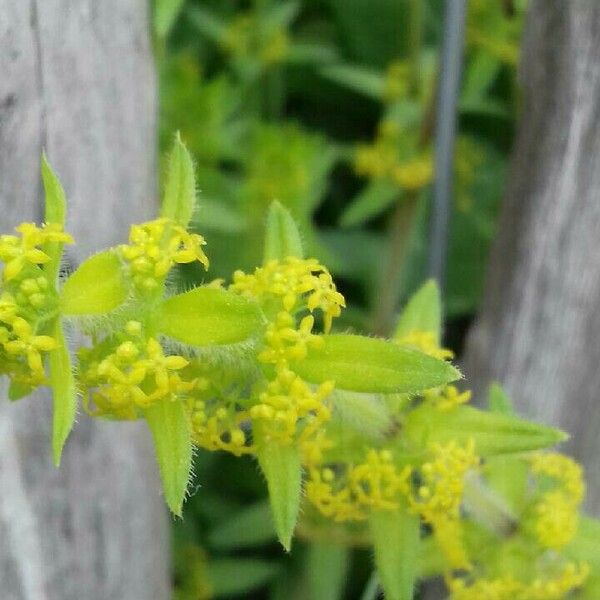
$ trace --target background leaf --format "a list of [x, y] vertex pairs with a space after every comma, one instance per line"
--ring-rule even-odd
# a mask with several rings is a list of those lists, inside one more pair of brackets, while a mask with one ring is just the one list
[[272, 519], [270, 506], [267, 501], [261, 501], [239, 511], [211, 530], [208, 539], [214, 548], [223, 550], [250, 547], [267, 543], [276, 539], [276, 533]]

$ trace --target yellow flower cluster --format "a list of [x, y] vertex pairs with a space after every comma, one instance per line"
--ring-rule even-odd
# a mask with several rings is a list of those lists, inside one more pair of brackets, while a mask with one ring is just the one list
[[43, 364], [43, 355], [57, 346], [56, 340], [52, 337], [47, 335], [37, 335], [33, 326], [25, 319], [17, 315], [19, 306], [9, 294], [5, 293], [0, 300], [0, 341], [5, 355], [2, 359], [2, 369], [10, 376], [12, 380], [33, 387], [45, 382], [45, 374]]
[[237, 16], [228, 27], [222, 41], [222, 47], [236, 58], [255, 58], [267, 65], [282, 62], [287, 56], [289, 45], [289, 41], [286, 31], [280, 28], [264, 31], [253, 14], [248, 13]]
[[450, 385], [438, 388], [424, 392], [424, 399], [440, 410], [447, 411], [461, 405], [469, 402], [472, 394], [470, 390], [460, 392], [456, 386]]
[[547, 548], [556, 549], [563, 547], [571, 541], [577, 532], [579, 508], [584, 496], [585, 490], [581, 466], [572, 459], [558, 453], [536, 453], [531, 459], [531, 469], [534, 474], [551, 477], [559, 484], [559, 488], [545, 492], [535, 507], [536, 520], [535, 527], [537, 538], [541, 545]]
[[292, 444], [298, 433], [300, 441], [307, 439], [319, 430], [322, 425], [330, 419], [331, 413], [325, 401], [333, 390], [334, 386], [333, 382], [326, 382], [314, 389], [286, 366], [277, 367], [275, 378], [267, 384], [265, 391], [260, 394], [258, 403], [250, 409], [250, 415], [254, 423], [258, 425], [263, 433], [267, 433], [268, 437], [283, 445]]
[[579, 564], [568, 562], [555, 577], [549, 578], [536, 577], [529, 583], [520, 582], [510, 575], [494, 579], [479, 578], [470, 584], [461, 579], [450, 579], [449, 586], [452, 593], [451, 600], [561, 600], [584, 584], [589, 575], [589, 566], [585, 564]]
[[355, 169], [357, 174], [372, 178], [387, 178], [404, 190], [418, 190], [431, 183], [433, 176], [433, 160], [430, 152], [426, 151], [418, 153], [409, 158], [401, 157], [399, 151], [400, 136], [403, 132], [397, 124], [391, 121], [383, 120], [380, 125], [374, 143], [358, 145], [355, 156]]
[[80, 350], [81, 381], [83, 388], [84, 408], [94, 416], [110, 416], [121, 419], [135, 419], [139, 417], [139, 410], [148, 407], [156, 401], [190, 392], [195, 386], [195, 381], [186, 382], [176, 373], [189, 363], [184, 357], [176, 355], [165, 355], [162, 347], [158, 341], [152, 337], [146, 338], [142, 333], [142, 325], [136, 321], [129, 321], [125, 328], [127, 336], [118, 343], [107, 347], [104, 342], [94, 348]]
[[257, 268], [253, 274], [247, 274], [241, 271], [235, 271], [230, 289], [246, 296], [265, 301], [272, 299], [276, 300], [285, 312], [294, 313], [302, 309], [307, 309], [312, 313], [317, 309], [323, 311], [325, 332], [330, 330], [333, 318], [338, 317], [345, 306], [344, 297], [337, 290], [329, 271], [315, 259], [301, 259], [294, 257], [288, 257], [281, 261], [271, 260], [262, 267]]
[[129, 245], [123, 245], [119, 247], [121, 255], [130, 266], [133, 281], [137, 289], [141, 292], [151, 292], [157, 289], [175, 263], [190, 263], [198, 260], [207, 270], [210, 262], [201, 247], [206, 243], [202, 235], [189, 233], [185, 228], [166, 218], [160, 218], [153, 221], [132, 225], [130, 230]]
[[420, 515], [424, 522], [432, 526], [437, 541], [442, 551], [452, 566], [456, 568], [468, 568], [469, 562], [461, 543], [459, 522], [460, 516], [460, 507], [463, 496], [465, 475], [469, 470], [478, 468], [480, 461], [475, 452], [475, 446], [472, 439], [464, 448], [452, 441], [445, 445], [435, 443], [432, 447], [432, 460], [423, 464], [419, 471], [420, 483], [415, 493], [411, 492], [408, 498], [410, 510]]
[[283, 368], [291, 361], [300, 360], [306, 357], [309, 347], [321, 345], [322, 339], [311, 333], [314, 325], [314, 319], [312, 315], [304, 317], [297, 328], [295, 319], [290, 313], [282, 311], [277, 314], [276, 320], [268, 325], [265, 335], [265, 348], [261, 352], [258, 357], [261, 362], [274, 365]]
[[412, 347], [425, 353], [435, 358], [443, 360], [448, 360], [453, 358], [454, 354], [451, 350], [440, 347], [433, 332], [420, 330], [412, 330], [405, 335], [394, 341], [400, 345]]
[[[250, 454], [254, 453], [254, 447], [248, 443], [247, 437], [243, 427], [244, 423], [249, 423], [250, 416], [247, 410], [237, 410], [233, 407], [226, 408], [221, 403], [213, 402], [209, 399], [201, 399], [196, 395], [187, 399], [186, 403], [191, 419], [193, 441], [196, 446], [212, 451], [223, 450], [238, 456], [245, 454]], [[198, 382], [196, 389], [207, 386], [207, 382]]]
[[52, 259], [42, 248], [48, 243], [73, 243], [72, 237], [63, 231], [62, 226], [56, 223], [48, 223], [39, 227], [35, 224], [25, 222], [14, 228], [19, 235], [0, 235], [0, 260], [4, 263], [3, 274], [3, 290], [0, 297], [0, 354], [1, 370], [10, 377], [13, 382], [28, 387], [34, 387], [45, 382], [44, 355], [58, 346], [56, 340], [48, 335], [44, 335], [43, 322], [47, 321], [52, 312], [56, 295], [41, 267]]
[[432, 460], [423, 464], [420, 469], [421, 481], [416, 493], [409, 496], [409, 504], [414, 511], [420, 514], [425, 522], [434, 525], [440, 516], [446, 516], [457, 519], [464, 489], [464, 477], [468, 470], [477, 468], [481, 462], [475, 452], [475, 443], [471, 439], [465, 448], [452, 441], [445, 445], [437, 443], [432, 445]]
[[[338, 292], [330, 274], [317, 260], [288, 257], [283, 260], [271, 260], [251, 274], [236, 270], [230, 289], [242, 295], [256, 299], [263, 303], [268, 312], [276, 311], [276, 315], [266, 328], [263, 347], [258, 357], [260, 362], [274, 368], [274, 375], [258, 396], [258, 401], [249, 411], [253, 424], [260, 430], [262, 435], [284, 445], [309, 439], [331, 416], [326, 400], [333, 390], [333, 382], [326, 382], [315, 388], [307, 383], [293, 371], [293, 362], [304, 358], [310, 347], [322, 343], [322, 339], [313, 334], [314, 321], [313, 312], [318, 309], [323, 313], [324, 330], [330, 331], [333, 319], [338, 316], [345, 305], [344, 297]], [[307, 310], [311, 313], [297, 322], [296, 313]]]
[[39, 227], [33, 223], [24, 222], [14, 229], [21, 236], [5, 235], [0, 235], [0, 260], [5, 263], [3, 273], [4, 280], [9, 281], [15, 279], [27, 265], [41, 265], [50, 261], [50, 257], [41, 250], [41, 246], [47, 242], [73, 243], [72, 237], [63, 231], [62, 226], [56, 223], [48, 223]]
[[410, 67], [407, 61], [398, 61], [391, 62], [387, 69], [385, 83], [384, 98], [386, 102], [391, 103], [404, 99], [408, 95], [409, 87], [409, 83]]
[[318, 452], [312, 459], [318, 461], [309, 465], [309, 477], [306, 483], [305, 492], [308, 499], [323, 514], [339, 522], [346, 521], [359, 521], [367, 519], [369, 509], [388, 510], [398, 510], [400, 506], [400, 499], [409, 493], [409, 481], [412, 469], [408, 466], [399, 470], [394, 463], [391, 451], [371, 449], [367, 452], [365, 462], [338, 469], [320, 465], [322, 454]]

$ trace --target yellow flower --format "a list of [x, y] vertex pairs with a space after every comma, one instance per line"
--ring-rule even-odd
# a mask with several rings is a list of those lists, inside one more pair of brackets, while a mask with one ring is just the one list
[[[96, 416], [109, 415], [124, 419], [135, 419], [138, 415], [138, 409], [146, 408], [161, 399], [186, 394], [195, 387], [196, 381], [185, 381], [176, 373], [189, 363], [186, 358], [176, 355], [165, 355], [160, 343], [154, 337], [144, 340], [139, 322], [130, 321], [125, 325], [125, 331], [132, 338], [124, 341], [106, 353], [99, 360], [94, 360], [94, 349], [80, 352], [80, 362], [82, 366], [82, 375], [81, 380], [85, 388], [84, 405], [87, 411]], [[93, 400], [95, 411], [89, 408], [89, 398]]]
[[445, 445], [435, 444], [431, 447], [432, 460], [423, 464], [420, 469], [421, 482], [415, 493], [410, 493], [408, 497], [409, 505], [413, 512], [420, 515], [424, 522], [431, 525], [440, 548], [452, 566], [456, 568], [469, 568], [469, 561], [460, 541], [459, 512], [463, 496], [465, 475], [470, 470], [478, 467], [480, 461], [476, 454], [473, 439], [463, 448], [452, 442]]
[[141, 292], [150, 292], [156, 289], [175, 263], [189, 263], [197, 260], [208, 270], [209, 262], [201, 247], [207, 243], [201, 235], [191, 233], [168, 218], [160, 218], [155, 220], [140, 224], [132, 225], [129, 238], [130, 244], [120, 246], [121, 255], [128, 262], [132, 272], [134, 284]]
[[277, 372], [275, 379], [267, 384], [266, 390], [259, 395], [258, 402], [250, 409], [249, 413], [253, 421], [259, 424], [270, 437], [282, 444], [290, 444], [294, 442], [298, 433], [301, 439], [305, 439], [316, 432], [322, 424], [330, 418], [330, 410], [324, 402], [333, 389], [333, 382], [327, 382], [320, 385], [314, 390], [297, 375], [287, 368], [282, 366]]
[[4, 280], [8, 281], [16, 278], [27, 264], [38, 265], [48, 262], [51, 258], [41, 250], [40, 246], [46, 242], [74, 243], [72, 237], [68, 234], [62, 231], [62, 226], [55, 223], [44, 224], [41, 228], [32, 223], [22, 223], [14, 229], [22, 236], [0, 235], [0, 258], [5, 264], [3, 275]]
[[533, 577], [527, 582], [519, 581], [509, 574], [496, 578], [478, 578], [470, 582], [457, 578], [449, 578], [448, 583], [452, 600], [561, 600], [584, 584], [588, 577], [590, 572], [589, 566], [585, 563], [567, 562], [554, 576], [546, 577]]
[[15, 317], [12, 322], [12, 332], [17, 335], [17, 339], [5, 342], [4, 347], [7, 353], [12, 355], [25, 356], [29, 367], [34, 377], [41, 380], [44, 376], [43, 362], [41, 353], [55, 349], [57, 346], [56, 340], [50, 336], [44, 335], [34, 335], [31, 325], [24, 319], [20, 317]]
[[323, 312], [325, 331], [330, 329], [333, 319], [341, 314], [341, 309], [345, 307], [345, 301], [343, 295], [338, 292], [330, 274], [326, 268], [314, 259], [301, 259], [293, 257], [288, 257], [282, 261], [272, 260], [262, 267], [257, 268], [253, 274], [247, 274], [241, 271], [236, 271], [230, 289], [242, 295], [262, 300], [276, 299], [284, 312], [297, 311], [306, 307], [311, 313], [318, 309]]
[[336, 464], [329, 466], [326, 462], [326, 451], [335, 445], [322, 433], [305, 441], [302, 446], [304, 464], [308, 469], [308, 477], [305, 487], [306, 497], [322, 514], [339, 522], [348, 521], [361, 521], [367, 519], [370, 509], [385, 510], [399, 510], [401, 501], [409, 492], [409, 480], [411, 473], [411, 468], [407, 466], [400, 469], [395, 465], [391, 451], [368, 448], [364, 462], [353, 465]]
[[394, 341], [400, 345], [407, 346], [415, 348], [429, 355], [442, 360], [448, 360], [453, 358], [454, 354], [451, 350], [440, 347], [433, 332], [429, 331], [416, 330], [412, 330], [401, 338]]
[[579, 508], [584, 497], [585, 489], [582, 467], [572, 459], [559, 453], [536, 453], [530, 458], [532, 471], [536, 475], [549, 476], [557, 482], [559, 488], [544, 493], [534, 509], [536, 518], [535, 530], [539, 543], [546, 548], [557, 549], [567, 545], [577, 533]]

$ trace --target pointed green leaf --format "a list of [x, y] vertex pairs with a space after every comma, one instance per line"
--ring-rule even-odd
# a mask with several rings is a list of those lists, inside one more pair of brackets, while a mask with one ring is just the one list
[[210, 560], [208, 564], [208, 575], [212, 590], [210, 598], [235, 595], [242, 595], [247, 598], [248, 593], [265, 585], [277, 575], [280, 569], [278, 563], [254, 558], [222, 558]]
[[192, 454], [191, 434], [189, 420], [181, 401], [166, 399], [158, 402], [145, 410], [144, 415], [152, 433], [166, 502], [173, 513], [179, 517], [182, 513], [182, 507], [191, 474]]
[[346, 583], [350, 557], [350, 552], [349, 548], [339, 545], [317, 542], [310, 545], [308, 559], [308, 566], [307, 571], [309, 579], [310, 600], [342, 600]]
[[170, 156], [163, 201], [161, 209], [161, 216], [172, 219], [183, 227], [187, 227], [191, 218], [196, 203], [196, 194], [193, 162], [178, 132], [176, 136]]
[[77, 390], [69, 350], [65, 338], [62, 323], [57, 319], [54, 331], [54, 336], [57, 342], [57, 347], [49, 352], [49, 368], [50, 372], [49, 379], [53, 394], [53, 431], [52, 444], [54, 461], [56, 466], [60, 465], [62, 450], [75, 421], [77, 406]]
[[300, 376], [313, 383], [320, 383], [333, 380], [339, 389], [362, 392], [383, 393], [394, 393], [415, 392], [438, 386], [460, 378], [460, 373], [449, 363], [431, 357], [418, 351], [402, 347], [384, 340], [355, 335], [324, 335], [322, 339], [322, 344], [309, 350], [306, 359], [294, 363], [294, 369]]
[[429, 280], [411, 297], [401, 314], [394, 335], [394, 339], [400, 339], [414, 331], [432, 332], [435, 336], [436, 342], [439, 345], [441, 338], [441, 332], [442, 312], [440, 295], [438, 287], [434, 280]]
[[399, 510], [391, 511], [375, 510], [371, 512], [369, 523], [370, 530], [375, 553], [375, 561], [380, 581], [385, 593], [386, 600], [412, 600], [419, 568], [420, 550], [420, 522], [418, 516], [410, 514], [403, 505]]
[[66, 281], [61, 292], [61, 310], [63, 314], [76, 316], [105, 314], [116, 308], [126, 300], [128, 295], [128, 290], [120, 260], [114, 250], [108, 250], [92, 256], [82, 263], [79, 267]]
[[570, 559], [580, 562], [587, 562], [595, 573], [600, 577], [600, 520], [586, 515], [580, 515], [577, 533], [572, 542], [565, 548], [565, 552]]
[[299, 450], [296, 444], [282, 445], [271, 440], [259, 430], [255, 431], [258, 462], [266, 479], [269, 493], [269, 498], [275, 526], [279, 540], [286, 551], [290, 551], [292, 538], [298, 516], [300, 502], [302, 482], [302, 474]]
[[423, 405], [409, 413], [405, 422], [403, 431], [406, 440], [420, 447], [425, 447], [432, 442], [448, 443], [453, 440], [461, 444], [467, 444], [470, 438], [474, 440], [476, 451], [480, 456], [486, 456], [535, 450], [552, 446], [568, 438], [564, 433], [556, 429], [508, 415], [487, 412], [468, 406], [463, 406], [445, 411], [429, 405]]
[[155, 0], [154, 21], [155, 30], [158, 36], [162, 38], [166, 38], [171, 30], [181, 11], [186, 0]]
[[[42, 155], [41, 168], [42, 179], [45, 195], [45, 221], [48, 223], [58, 223], [64, 227], [65, 222], [66, 204], [65, 194], [62, 186], [58, 178], [53, 171], [44, 152]], [[57, 242], [45, 242], [43, 250], [50, 257], [50, 261], [44, 265], [44, 269], [47, 274], [50, 281], [55, 281], [58, 275], [63, 246], [63, 243]]]
[[160, 332], [190, 345], [201, 346], [224, 344], [231, 344], [244, 341], [256, 335], [263, 328], [263, 321], [259, 307], [255, 302], [223, 289], [204, 287], [198, 287], [188, 292], [171, 297], [161, 304], [156, 317], [156, 327]]
[[214, 12], [198, 5], [190, 5], [186, 11], [186, 15], [191, 24], [202, 34], [214, 42], [221, 43], [225, 40], [228, 30], [227, 24]]
[[8, 392], [8, 397], [10, 401], [15, 401], [20, 399], [30, 394], [34, 389], [30, 386], [21, 382], [11, 380], [9, 385]]
[[397, 186], [387, 179], [373, 180], [355, 197], [345, 210], [340, 219], [340, 225], [343, 227], [352, 227], [361, 225], [371, 218], [375, 217], [391, 206], [398, 199], [400, 192]]
[[366, 96], [376, 100], [381, 100], [384, 96], [386, 84], [385, 77], [382, 73], [372, 70], [351, 65], [336, 65], [321, 69], [320, 73], [328, 79]]
[[208, 538], [211, 546], [217, 549], [227, 550], [257, 546], [273, 541], [276, 537], [270, 506], [267, 501], [261, 501], [241, 510], [227, 518], [225, 522], [218, 525], [211, 531]]
[[300, 258], [304, 256], [301, 236], [296, 223], [288, 210], [283, 207], [279, 202], [276, 201], [271, 203], [267, 216], [265, 236], [264, 262], [275, 259], [280, 260], [291, 255]]
[[513, 415], [514, 411], [511, 399], [498, 382], [492, 382], [489, 387], [488, 394], [488, 406], [490, 411], [507, 415]]
[[336, 417], [345, 427], [349, 427], [372, 439], [381, 439], [390, 431], [394, 422], [393, 417], [388, 405], [380, 395], [336, 390], [332, 393], [331, 398]]
[[44, 152], [42, 153], [41, 172], [45, 195], [45, 221], [49, 223], [57, 223], [64, 226], [65, 222], [66, 204], [65, 194], [62, 186], [58, 178], [52, 169]]

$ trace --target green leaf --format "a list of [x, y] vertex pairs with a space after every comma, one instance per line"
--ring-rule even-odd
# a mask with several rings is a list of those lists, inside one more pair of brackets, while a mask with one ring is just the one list
[[332, 394], [331, 398], [336, 417], [345, 427], [349, 427], [372, 439], [382, 439], [391, 428], [394, 422], [391, 412], [387, 404], [380, 395], [336, 390]]
[[162, 38], [166, 38], [170, 32], [178, 17], [185, 3], [185, 0], [155, 0], [154, 24], [157, 35]]
[[239, 594], [243, 594], [264, 586], [276, 576], [280, 569], [278, 565], [272, 561], [250, 558], [224, 558], [211, 560], [208, 564], [208, 574], [213, 590], [214, 596], [218, 597]]
[[326, 45], [322, 43], [300, 42], [296, 41], [290, 45], [287, 56], [287, 62], [293, 64], [325, 64], [330, 63], [338, 59], [339, 55], [336, 47], [332, 45]]
[[8, 392], [8, 397], [10, 401], [15, 401], [20, 399], [30, 394], [34, 389], [30, 386], [21, 382], [11, 380], [9, 385]]
[[196, 5], [189, 7], [186, 11], [187, 16], [192, 25], [202, 34], [214, 42], [221, 43], [225, 38], [227, 31], [227, 25], [216, 15], [211, 11]]
[[271, 508], [278, 537], [285, 550], [289, 552], [291, 548], [291, 541], [298, 517], [302, 484], [302, 474], [299, 450], [296, 444], [282, 445], [272, 441], [262, 431], [258, 430], [255, 433], [258, 461], [267, 483]]
[[263, 325], [261, 313], [257, 304], [251, 300], [237, 295], [224, 289], [205, 287], [199, 287], [187, 292], [171, 297], [162, 303], [156, 317], [156, 327], [162, 333], [190, 345], [201, 346], [224, 344], [231, 344], [247, 340], [258, 333]]
[[277, 538], [268, 501], [261, 501], [246, 508], [228, 517], [226, 521], [216, 526], [210, 533], [208, 537], [211, 546], [216, 549], [223, 550], [252, 547], [268, 543]]
[[384, 340], [355, 335], [322, 335], [323, 342], [319, 347], [310, 349], [305, 359], [294, 363], [294, 370], [303, 378], [315, 384], [333, 380], [339, 389], [361, 392], [382, 393], [402, 393], [415, 392], [435, 387], [460, 378], [460, 373], [449, 363], [436, 359], [418, 351], [402, 347]]
[[381, 100], [384, 96], [386, 83], [385, 78], [381, 73], [370, 69], [349, 65], [338, 65], [334, 66], [329, 66], [320, 70], [320, 73], [326, 78], [352, 90], [375, 100]]
[[270, 205], [267, 217], [265, 236], [264, 262], [275, 259], [283, 259], [289, 256], [303, 257], [304, 255], [301, 237], [296, 223], [288, 210], [283, 207], [279, 202], [275, 201]]
[[390, 181], [386, 179], [378, 179], [369, 183], [352, 201], [343, 213], [340, 219], [340, 225], [343, 227], [351, 227], [361, 225], [371, 218], [375, 217], [392, 205], [399, 197], [401, 193], [398, 187]]
[[176, 516], [181, 516], [183, 503], [190, 478], [192, 458], [192, 450], [190, 424], [182, 402], [167, 398], [156, 403], [144, 411], [144, 415], [152, 432], [165, 498], [170, 509]]
[[270, 28], [279, 29], [284, 29], [288, 28], [297, 16], [300, 10], [300, 3], [296, 1], [289, 1], [285, 2], [281, 2], [273, 3], [266, 12], [261, 15], [263, 25]]
[[60, 465], [62, 450], [74, 424], [77, 408], [77, 390], [69, 350], [65, 338], [62, 323], [57, 318], [53, 335], [57, 342], [57, 348], [49, 352], [49, 381], [53, 394], [53, 435], [52, 439], [53, 457], [56, 466]]
[[477, 453], [482, 457], [541, 449], [554, 445], [567, 439], [567, 435], [556, 429], [508, 415], [487, 412], [468, 406], [462, 406], [446, 411], [425, 404], [409, 413], [404, 424], [404, 435], [406, 440], [420, 447], [427, 447], [431, 442], [447, 443], [453, 440], [460, 444], [466, 444], [470, 439], [474, 440]]
[[440, 295], [438, 287], [434, 280], [429, 280], [411, 297], [401, 314], [395, 331], [394, 338], [399, 339], [415, 331], [431, 332], [435, 335], [436, 343], [440, 345], [441, 333], [442, 312]]
[[600, 520], [585, 515], [581, 515], [576, 536], [566, 549], [565, 547], [565, 552], [570, 559], [580, 562], [587, 562], [595, 573], [600, 574]]
[[172, 219], [180, 225], [187, 228], [195, 206], [196, 198], [194, 167], [191, 156], [177, 133], [170, 156], [163, 201], [161, 208], [161, 216]]
[[[42, 154], [41, 169], [42, 179], [45, 195], [45, 221], [48, 223], [58, 223], [64, 227], [65, 223], [66, 207], [66, 200], [63, 188], [58, 178], [53, 171], [47, 159], [45, 153]], [[43, 250], [50, 258], [50, 261], [44, 265], [44, 271], [48, 274], [48, 279], [52, 282], [56, 281], [59, 271], [63, 246], [64, 244], [60, 242], [45, 242]]]
[[79, 267], [66, 281], [61, 292], [61, 312], [66, 315], [76, 316], [105, 314], [113, 310], [123, 303], [128, 298], [128, 288], [123, 273], [121, 261], [114, 250], [108, 250], [92, 256], [82, 263]]
[[403, 505], [399, 510], [391, 511], [375, 510], [371, 512], [369, 523], [370, 530], [375, 553], [375, 561], [380, 581], [385, 593], [386, 600], [412, 600], [416, 578], [418, 574], [420, 554], [420, 522], [418, 516], [410, 514]]
[[317, 542], [311, 544], [309, 548], [307, 573], [309, 581], [310, 600], [339, 600], [343, 598], [343, 594], [346, 583], [351, 554], [349, 548], [339, 545]]
[[45, 195], [45, 221], [49, 223], [57, 223], [64, 226], [66, 213], [66, 200], [64, 190], [58, 178], [52, 169], [48, 161], [45, 153], [42, 153], [41, 172]]
[[513, 415], [514, 411], [511, 399], [502, 387], [498, 382], [492, 382], [489, 387], [488, 394], [488, 405], [490, 412], [499, 413], [507, 415]]

